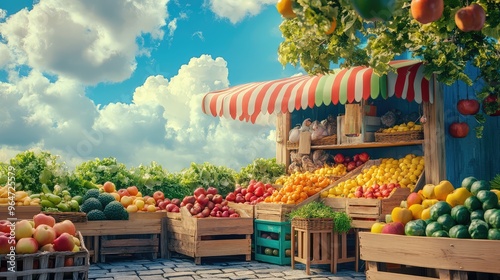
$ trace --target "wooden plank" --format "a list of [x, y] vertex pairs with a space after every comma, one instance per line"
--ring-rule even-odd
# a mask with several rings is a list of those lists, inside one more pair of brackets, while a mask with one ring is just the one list
[[168, 257], [168, 247], [167, 228], [167, 222], [168, 218], [167, 217], [163, 217], [165, 218], [162, 218], [161, 232], [160, 237], [160, 257], [164, 259]]
[[366, 273], [366, 279], [373, 280], [427, 280], [434, 279], [436, 278], [422, 277], [423, 276], [408, 275], [404, 274], [387, 272], [377, 271], [367, 270]]
[[[432, 268], [461, 271], [467, 271], [491, 273], [500, 273], [500, 267], [491, 264], [491, 261], [500, 259], [500, 242], [493, 240], [456, 239], [446, 238], [436, 238], [380, 234], [376, 234], [365, 232], [360, 232], [359, 235], [361, 259], [368, 261], [374, 261]], [[386, 245], [391, 243], [391, 247]]]
[[300, 132], [299, 144], [298, 151], [299, 154], [310, 154], [311, 152], [311, 132], [307, 131], [302, 131], [304, 132]]
[[156, 237], [153, 239], [139, 239], [135, 238], [124, 239], [102, 240], [101, 244], [101, 248], [114, 247], [127, 247], [148, 246], [158, 246], [159, 239]]
[[276, 127], [276, 159], [277, 163], [283, 163], [287, 169], [290, 164], [290, 158], [288, 150], [286, 146], [288, 139], [288, 134], [291, 127], [291, 118], [290, 113], [281, 114], [281, 113], [277, 115], [276, 122], [277, 122]]
[[242, 203], [228, 202], [228, 207], [235, 209], [240, 210], [244, 212], [251, 218], [255, 218], [255, 205]]
[[114, 255], [127, 254], [146, 253], [150, 253], [157, 254], [158, 250], [158, 246], [144, 246], [142, 247], [113, 247], [101, 248], [100, 250], [100, 254], [103, 255]]
[[13, 216], [8, 215], [9, 211], [8, 209], [8, 205], [0, 205], [0, 218], [1, 220], [5, 220], [9, 218], [26, 219], [33, 219], [33, 216], [41, 212], [41, 206], [37, 206], [31, 205], [27, 206], [15, 205], [15, 210], [13, 210], [13, 211], [15, 215]]
[[[326, 150], [347, 149], [356, 149], [373, 148], [377, 148], [396, 147], [405, 146], [422, 145], [424, 142], [424, 140], [412, 140], [414, 141], [396, 142], [372, 142], [347, 144], [325, 145], [312, 145], [310, 149], [317, 150]], [[297, 148], [289, 148], [289, 150], [294, 150]]]
[[435, 75], [433, 75], [434, 91], [434, 103], [424, 102], [423, 105], [423, 110], [424, 114], [427, 118], [427, 122], [423, 125], [424, 131], [424, 153], [425, 163], [426, 183], [431, 183], [436, 184], [442, 180], [446, 179], [445, 137], [444, 118], [444, 108], [443, 95], [439, 83], [438, 83]]
[[245, 255], [251, 253], [251, 246], [252, 240], [249, 238], [245, 238], [243, 239], [237, 239], [215, 240], [203, 240], [196, 243], [196, 251], [195, 256], [198, 257], [225, 256], [234, 255]]
[[167, 217], [167, 212], [165, 211], [158, 211], [154, 212], [137, 212], [129, 213], [129, 220], [140, 220], [149, 219], [147, 220], [153, 219], [157, 219], [159, 222], [163, 217]]
[[74, 223], [77, 230], [81, 231], [83, 236], [93, 236], [112, 235], [116, 235], [116, 233], [125, 234], [157, 234], [161, 233], [161, 220], [156, 219], [137, 220], [129, 221], [131, 220], [121, 221], [89, 221], [85, 223]]

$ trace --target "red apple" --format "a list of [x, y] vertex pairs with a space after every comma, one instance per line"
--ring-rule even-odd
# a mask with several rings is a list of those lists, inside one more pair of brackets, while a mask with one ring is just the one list
[[228, 193], [226, 197], [226, 200], [231, 201], [235, 201], [236, 196], [234, 192], [230, 192], [232, 193]]
[[16, 253], [19, 254], [32, 254], [37, 252], [39, 247], [37, 242], [34, 238], [30, 237], [26, 237], [18, 240], [16, 246]]
[[202, 194], [206, 195], [206, 191], [203, 187], [199, 187], [195, 189], [193, 194], [194, 194], [195, 197], [200, 196], [198, 195]]
[[367, 154], [369, 153], [363, 152], [359, 154], [359, 160], [363, 162], [363, 163], [367, 162], [370, 158], [371, 157]]
[[120, 195], [120, 198], [124, 196], [130, 196], [130, 195], [126, 189], [120, 189], [116, 192]]
[[356, 167], [356, 163], [352, 161], [347, 164], [347, 169], [346, 169], [348, 172], [354, 170]]
[[108, 193], [111, 193], [116, 191], [116, 188], [115, 184], [109, 181], [108, 181], [103, 184], [103, 190]]
[[411, 11], [412, 17], [420, 23], [425, 24], [436, 21], [442, 16], [444, 9], [444, 0], [411, 0]]
[[139, 192], [138, 188], [135, 186], [128, 186], [130, 187], [126, 187], [128, 188], [126, 189], [129, 194], [129, 195], [133, 196], [136, 196]]
[[382, 229], [382, 233], [386, 234], [390, 234], [405, 235], [404, 229], [404, 225], [400, 222], [392, 222], [385, 224]]
[[180, 199], [176, 198], [174, 198], [171, 200], [171, 204], [172, 203], [178, 206], [179, 207], [181, 202]]
[[0, 232], [9, 233], [11, 232], [11, 228], [10, 227], [11, 225], [10, 221], [6, 220], [0, 220]]
[[206, 193], [209, 194], [215, 195], [219, 192], [218, 191], [216, 188], [212, 187], [208, 187]]
[[343, 163], [345, 158], [344, 157], [343, 155], [339, 153], [340, 154], [336, 154], [334, 157], [335, 164], [336, 163]]
[[477, 100], [473, 99], [463, 99], [458, 101], [457, 106], [457, 110], [463, 115], [474, 115], [479, 112], [480, 106], [479, 102]]
[[213, 200], [212, 198], [213, 203], [217, 204], [218, 203], [222, 203], [223, 201], [224, 200], [222, 195], [218, 194], [216, 194], [215, 196], [214, 194]]
[[34, 230], [32, 224], [27, 220], [21, 220], [15, 224], [15, 236], [16, 240], [20, 240], [22, 238], [31, 238]]
[[37, 227], [34, 232], [33, 237], [37, 242], [38, 242], [39, 246], [44, 246], [44, 245], [52, 243], [56, 238], [56, 231], [51, 227], [47, 225], [43, 224]]
[[155, 193], [154, 191], [153, 198], [156, 200], [154, 201], [160, 200], [164, 200], [165, 198], [164, 193], [161, 191], [156, 191]]
[[55, 251], [72, 251], [75, 245], [74, 241], [73, 236], [66, 232], [64, 232], [58, 237], [54, 240], [53, 245]]
[[54, 226], [56, 222], [54, 217], [47, 215], [43, 213], [38, 213], [40, 214], [36, 214], [33, 218], [34, 226], [35, 229], [40, 225], [44, 224], [49, 226], [52, 227]]
[[449, 127], [449, 131], [450, 135], [456, 138], [462, 138], [466, 137], [469, 131], [469, 127], [467, 123], [463, 122], [453, 122]]
[[477, 31], [481, 31], [485, 23], [485, 12], [483, 8], [478, 4], [474, 3], [457, 11], [455, 15], [455, 22], [457, 26], [460, 30], [464, 32]]
[[40, 251], [55, 252], [53, 245], [54, 246], [53, 244], [45, 244], [47, 245], [43, 245], [40, 249]]
[[76, 234], [76, 230], [75, 226], [72, 221], [68, 220], [64, 220], [64, 221], [57, 223], [53, 227], [56, 233], [56, 237], [58, 237], [62, 235], [63, 233], [67, 233], [71, 235], [71, 236], [75, 236]]
[[189, 204], [187, 203], [194, 204], [196, 200], [194, 196], [185, 196], [183, 199], [184, 204]]
[[[10, 234], [3, 234], [1, 235], [0, 236], [0, 255], [10, 253], [11, 249], [11, 246], [15, 246], [15, 239], [11, 239], [10, 236]], [[11, 240], [13, 241], [10, 241]]]

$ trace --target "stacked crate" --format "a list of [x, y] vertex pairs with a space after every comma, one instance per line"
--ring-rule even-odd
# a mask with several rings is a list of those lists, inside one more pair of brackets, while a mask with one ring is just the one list
[[287, 265], [291, 263], [291, 227], [290, 222], [280, 222], [261, 220], [254, 220], [254, 228], [255, 226], [254, 235], [255, 241], [254, 245], [255, 251], [255, 260], [280, 265]]

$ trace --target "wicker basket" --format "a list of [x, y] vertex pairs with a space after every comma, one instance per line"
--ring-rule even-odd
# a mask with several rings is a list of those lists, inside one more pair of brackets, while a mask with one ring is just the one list
[[311, 145], [317, 146], [324, 145], [333, 145], [337, 144], [337, 136], [336, 134], [332, 134], [334, 135], [327, 136], [320, 139], [315, 140], [311, 141]]
[[378, 142], [403, 142], [408, 141], [419, 140], [424, 139], [424, 135], [423, 131], [419, 130], [421, 131], [411, 131], [393, 132], [389, 133], [375, 132], [375, 141]]
[[65, 220], [69, 220], [73, 222], [74, 223], [80, 223], [87, 222], [87, 217], [86, 213], [82, 212], [42, 212], [45, 214], [54, 217], [54, 218], [56, 222], [60, 222]]
[[333, 219], [325, 218], [293, 218], [292, 221], [292, 226], [296, 228], [308, 230], [333, 230], [334, 224]]

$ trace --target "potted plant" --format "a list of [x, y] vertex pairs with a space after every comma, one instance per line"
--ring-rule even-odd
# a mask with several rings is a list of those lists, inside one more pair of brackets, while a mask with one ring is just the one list
[[304, 229], [318, 230], [327, 229], [331, 229], [339, 233], [348, 232], [351, 228], [351, 218], [344, 212], [336, 212], [330, 207], [318, 201], [313, 201], [290, 212], [289, 217], [294, 227]]

